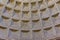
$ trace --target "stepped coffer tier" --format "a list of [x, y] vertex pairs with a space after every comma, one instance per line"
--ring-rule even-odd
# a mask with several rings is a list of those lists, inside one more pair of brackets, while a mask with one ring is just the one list
[[0, 40], [60, 40], [60, 0], [0, 0]]

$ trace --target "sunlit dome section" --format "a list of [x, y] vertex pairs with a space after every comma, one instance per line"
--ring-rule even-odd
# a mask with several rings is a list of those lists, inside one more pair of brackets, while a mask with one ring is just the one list
[[60, 0], [0, 0], [0, 40], [60, 40]]

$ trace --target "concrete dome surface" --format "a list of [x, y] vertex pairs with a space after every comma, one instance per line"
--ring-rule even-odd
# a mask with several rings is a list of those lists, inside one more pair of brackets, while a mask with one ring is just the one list
[[0, 0], [0, 40], [60, 40], [60, 0]]

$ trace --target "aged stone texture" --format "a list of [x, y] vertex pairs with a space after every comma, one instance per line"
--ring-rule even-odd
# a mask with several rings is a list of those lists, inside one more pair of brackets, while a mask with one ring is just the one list
[[0, 40], [60, 40], [60, 0], [0, 0]]

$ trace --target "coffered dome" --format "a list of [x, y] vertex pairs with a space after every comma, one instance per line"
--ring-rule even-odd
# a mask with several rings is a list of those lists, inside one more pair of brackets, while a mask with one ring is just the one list
[[0, 0], [0, 40], [60, 40], [60, 0]]

